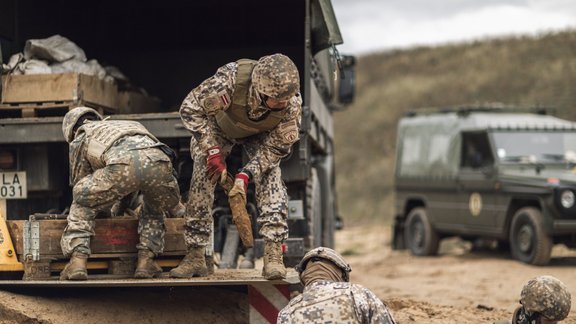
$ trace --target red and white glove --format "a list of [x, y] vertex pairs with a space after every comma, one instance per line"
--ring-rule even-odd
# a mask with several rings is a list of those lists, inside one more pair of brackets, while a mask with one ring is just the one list
[[243, 172], [239, 172], [235, 177], [234, 181], [234, 185], [230, 191], [229, 193], [229, 197], [234, 197], [232, 196], [240, 195], [245, 203], [246, 203], [246, 194], [248, 186], [249, 180], [249, 176], [247, 173]]
[[207, 152], [207, 161], [206, 159], [207, 167], [207, 174], [210, 179], [213, 183], [221, 182], [225, 181], [227, 176], [227, 172], [226, 165], [224, 159], [221, 154], [221, 150], [219, 146], [214, 146], [209, 148]]

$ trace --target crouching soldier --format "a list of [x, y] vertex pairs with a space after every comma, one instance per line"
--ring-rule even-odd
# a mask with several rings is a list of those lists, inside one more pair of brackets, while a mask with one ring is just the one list
[[296, 267], [299, 274], [300, 280], [304, 287], [303, 293], [292, 299], [287, 306], [281, 310], [276, 322], [280, 324], [303, 323], [370, 323], [395, 324], [396, 322], [387, 306], [370, 290], [360, 285], [349, 282], [349, 275], [351, 268], [341, 255], [329, 248], [319, 247], [308, 252]]
[[134, 278], [152, 278], [161, 274], [162, 270], [153, 259], [159, 254], [163, 252], [165, 227], [164, 222], [165, 212], [177, 206], [180, 200], [179, 187], [174, 176], [168, 147], [160, 142], [140, 123], [134, 121], [112, 120], [102, 120], [102, 116], [92, 108], [79, 107], [68, 111], [63, 120], [63, 134], [70, 147], [69, 159], [70, 169], [70, 182], [73, 187], [73, 200], [67, 220], [68, 222], [61, 239], [61, 245], [64, 255], [72, 258], [60, 275], [60, 280], [87, 280], [86, 262], [90, 254], [90, 239], [94, 234], [95, 217], [99, 212], [109, 210], [113, 204], [128, 194], [140, 190], [143, 195], [143, 207], [139, 219], [138, 232], [140, 236], [138, 246], [138, 260]]
[[497, 320], [494, 324], [530, 324], [534, 323], [541, 324], [554, 324], [563, 320], [569, 315], [571, 307], [571, 295], [567, 286], [560, 280], [552, 276], [543, 275], [532, 279], [527, 282], [522, 289], [520, 299], [520, 306], [516, 308], [511, 320]]

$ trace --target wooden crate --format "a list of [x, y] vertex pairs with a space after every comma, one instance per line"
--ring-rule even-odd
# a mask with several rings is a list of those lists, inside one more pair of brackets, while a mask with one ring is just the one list
[[[134, 219], [97, 219], [95, 227], [95, 236], [91, 240], [92, 257], [106, 257], [111, 255], [136, 254], [137, 252], [136, 246], [140, 240], [137, 232], [138, 224], [138, 220]], [[60, 239], [67, 222], [66, 220], [39, 220], [39, 253], [41, 258], [64, 259], [60, 244]], [[186, 248], [183, 235], [185, 222], [183, 218], [167, 218], [165, 223], [166, 227], [164, 255], [184, 255], [186, 252]], [[15, 249], [20, 261], [24, 259], [24, 227], [25, 221], [21, 220], [8, 220], [7, 222], [9, 231], [12, 238]]]
[[2, 76], [2, 95], [0, 103], [0, 109], [18, 109], [18, 107], [32, 107], [49, 109], [51, 107], [56, 107], [63, 103], [72, 108], [76, 106], [86, 105], [92, 107], [101, 107], [108, 111], [114, 112], [117, 111], [120, 103], [120, 96], [116, 84], [101, 80], [96, 77], [78, 73], [66, 73], [62, 74], [15, 75]]
[[[137, 232], [138, 224], [138, 219], [96, 219], [95, 236], [91, 240], [91, 253], [87, 268], [90, 275], [109, 275], [129, 278], [133, 276], [137, 254], [136, 246], [140, 240]], [[68, 261], [62, 254], [60, 242], [61, 236], [67, 223], [67, 220], [40, 220], [36, 221], [38, 225], [39, 241], [38, 260], [32, 260], [32, 255], [26, 255], [24, 248], [24, 233], [25, 221], [19, 220], [8, 220], [7, 225], [19, 261], [24, 263], [24, 280], [46, 280], [58, 275]], [[164, 253], [156, 259], [159, 266], [171, 268], [177, 266], [187, 251], [183, 234], [185, 222], [183, 218], [170, 218], [166, 220], [165, 246]]]

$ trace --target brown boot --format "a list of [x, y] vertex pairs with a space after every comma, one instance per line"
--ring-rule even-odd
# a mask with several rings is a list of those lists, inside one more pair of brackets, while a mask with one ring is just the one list
[[137, 266], [135, 271], [134, 278], [141, 279], [147, 279], [156, 277], [160, 276], [163, 270], [154, 260], [155, 254], [151, 251], [147, 249], [139, 249], [138, 252], [138, 259]]
[[86, 267], [88, 255], [80, 252], [74, 251], [71, 257], [69, 263], [65, 267], [60, 274], [60, 280], [87, 280], [87, 269]]
[[280, 279], [286, 277], [286, 270], [283, 263], [283, 256], [282, 252], [281, 243], [279, 242], [265, 241], [264, 261], [264, 265], [262, 273], [263, 277], [268, 280]]
[[189, 249], [187, 254], [180, 263], [178, 267], [171, 270], [170, 273], [170, 277], [179, 278], [204, 277], [208, 275], [208, 270], [206, 265], [205, 256], [205, 247], [194, 247]]

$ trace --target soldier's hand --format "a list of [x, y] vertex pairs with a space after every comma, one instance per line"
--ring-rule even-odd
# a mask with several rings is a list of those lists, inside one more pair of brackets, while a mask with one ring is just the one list
[[242, 197], [244, 204], [246, 204], [246, 199], [247, 201], [246, 195], [249, 179], [249, 177], [247, 173], [241, 172], [236, 175], [236, 176], [234, 180], [234, 184], [232, 188], [229, 193], [229, 197], [238, 196]]
[[221, 150], [219, 146], [214, 146], [207, 150], [207, 174], [211, 181], [214, 183], [222, 182], [223, 179], [226, 179], [227, 175], [226, 166], [224, 159], [221, 154]]

